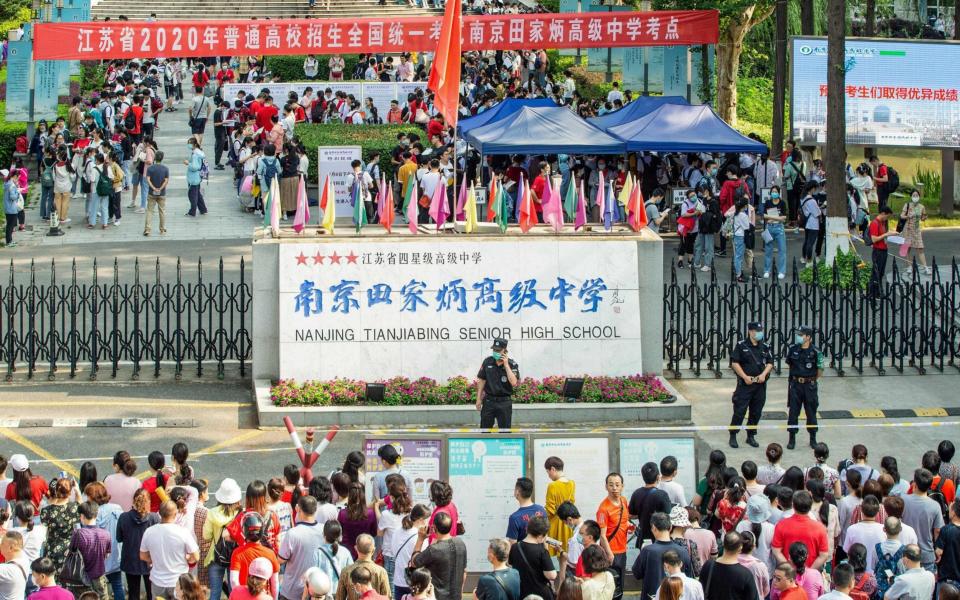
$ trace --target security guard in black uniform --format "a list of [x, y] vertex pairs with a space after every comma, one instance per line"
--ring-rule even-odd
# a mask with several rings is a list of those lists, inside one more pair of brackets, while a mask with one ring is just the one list
[[729, 445], [733, 448], [738, 448], [737, 435], [749, 408], [749, 416], [747, 420], [747, 436], [746, 443], [753, 447], [760, 446], [755, 438], [757, 425], [760, 420], [766, 397], [766, 382], [769, 374], [773, 368], [773, 359], [771, 351], [763, 341], [764, 333], [763, 323], [751, 322], [748, 326], [748, 336], [736, 344], [731, 354], [732, 368], [738, 377], [737, 386], [733, 396], [733, 416], [731, 421]]
[[795, 344], [789, 347], [786, 357], [786, 362], [789, 367], [788, 400], [788, 427], [789, 437], [787, 449], [795, 449], [799, 414], [802, 408], [805, 413], [811, 448], [816, 445], [818, 398], [818, 378], [822, 375], [824, 359], [823, 355], [812, 343], [813, 329], [807, 326], [800, 326], [795, 337]]
[[517, 362], [508, 357], [507, 340], [502, 338], [496, 338], [493, 343], [491, 356], [485, 358], [477, 375], [478, 379], [476, 407], [481, 412], [480, 427], [484, 429], [492, 428], [495, 421], [500, 429], [507, 429], [511, 427], [512, 419], [512, 394], [519, 381], [519, 368]]

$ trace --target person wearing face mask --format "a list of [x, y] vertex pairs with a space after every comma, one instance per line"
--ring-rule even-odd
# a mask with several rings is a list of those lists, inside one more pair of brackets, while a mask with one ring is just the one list
[[770, 188], [769, 198], [763, 203], [763, 218], [765, 222], [765, 229], [762, 236], [764, 241], [764, 278], [770, 278], [775, 251], [777, 255], [777, 277], [781, 280], [785, 278], [786, 268], [786, 245], [784, 225], [787, 218], [787, 209], [786, 204], [781, 197], [781, 191], [779, 186], [774, 186]]
[[476, 409], [481, 412], [480, 427], [484, 429], [492, 428], [495, 421], [500, 429], [511, 428], [512, 414], [512, 394], [519, 381], [519, 368], [517, 362], [508, 357], [508, 340], [501, 338], [496, 338], [491, 346], [492, 354], [484, 359], [478, 374]]
[[[900, 214], [900, 221], [897, 228], [905, 239], [900, 249], [901, 258], [907, 258], [911, 250], [915, 250], [917, 260], [928, 275], [932, 273], [932, 268], [926, 262], [920, 224], [928, 218], [925, 207], [920, 201], [919, 191], [913, 190], [910, 201], [904, 205]], [[900, 223], [905, 223], [901, 227]]]
[[809, 434], [809, 442], [811, 449], [817, 445], [816, 435], [817, 431], [818, 386], [817, 382], [823, 371], [824, 356], [812, 343], [813, 329], [807, 326], [800, 326], [797, 331], [793, 345], [789, 347], [785, 362], [789, 367], [788, 400], [788, 430], [789, 436], [787, 449], [795, 449], [798, 426], [798, 419], [801, 408], [805, 411], [806, 427]]
[[753, 447], [760, 446], [755, 437], [757, 428], [765, 402], [767, 377], [773, 368], [773, 357], [769, 348], [764, 342], [764, 325], [759, 322], [749, 322], [748, 327], [748, 336], [736, 344], [731, 354], [732, 367], [737, 376], [737, 386], [733, 395], [733, 414], [730, 427], [729, 445], [733, 448], [738, 448], [737, 435], [749, 408], [749, 415], [747, 419], [747, 444]]

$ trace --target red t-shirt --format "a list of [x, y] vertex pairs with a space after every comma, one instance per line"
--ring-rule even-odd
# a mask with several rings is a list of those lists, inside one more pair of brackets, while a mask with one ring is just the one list
[[821, 553], [829, 550], [826, 529], [824, 525], [811, 519], [807, 514], [796, 514], [782, 520], [775, 526], [774, 535], [770, 547], [780, 550], [786, 554], [793, 543], [798, 541], [804, 543], [808, 550], [806, 565], [809, 568]]
[[[267, 540], [272, 548], [279, 548], [279, 543], [280, 525], [278, 516], [274, 512], [270, 511], [268, 513], [270, 521], [266, 532]], [[243, 518], [248, 514], [255, 511], [246, 509], [239, 512], [230, 524], [227, 525], [227, 530], [234, 541], [245, 541], [243, 534], [242, 526]]]
[[135, 104], [130, 106], [129, 111], [132, 111], [135, 117], [135, 122], [136, 124], [134, 128], [128, 131], [128, 133], [137, 134], [141, 133], [141, 126], [143, 118], [143, 107]]
[[[947, 478], [939, 491], [943, 493], [944, 498], [947, 504], [951, 504], [954, 500], [956, 496], [956, 487], [953, 481]], [[933, 479], [930, 487], [927, 493], [937, 490], [938, 486], [940, 486], [941, 476], [936, 474]], [[912, 494], [914, 490], [914, 484], [911, 482], [908, 493]]]
[[256, 113], [255, 120], [257, 128], [262, 128], [265, 134], [273, 128], [272, 118], [274, 115], [278, 115], [278, 109], [273, 105], [266, 105], [259, 108], [259, 109]]
[[[158, 512], [161, 502], [161, 500], [156, 491], [158, 487], [158, 483], [155, 475], [152, 475], [143, 482], [142, 487], [150, 493], [150, 512]], [[169, 473], [161, 472], [161, 476], [163, 481], [163, 486], [164, 488], [170, 476]]]
[[227, 71], [221, 70], [216, 74], [217, 81], [222, 85], [226, 83], [230, 83], [234, 81], [234, 74], [231, 68], [226, 70]]
[[247, 580], [249, 567], [253, 560], [260, 557], [265, 557], [271, 562], [274, 574], [279, 573], [280, 566], [279, 561], [274, 551], [258, 542], [249, 542], [240, 545], [232, 552], [230, 563], [230, 571], [239, 571], [239, 582], [241, 586], [245, 586]]
[[[887, 232], [888, 228], [887, 224], [875, 218], [868, 227], [868, 235], [875, 236], [881, 235]], [[873, 242], [873, 248], [879, 250], [887, 250], [886, 238], [882, 240]]]
[[888, 170], [886, 164], [882, 164], [878, 167], [875, 179], [875, 184], [879, 185], [886, 182], [878, 182], [877, 179], [884, 179], [888, 177]]
[[[30, 481], [31, 495], [31, 500], [36, 510], [38, 510], [42, 499], [48, 493], [48, 486], [45, 480], [39, 476], [33, 476]], [[12, 480], [6, 488], [5, 499], [11, 502], [16, 500], [16, 490]]]
[[435, 135], [442, 135], [444, 129], [444, 125], [440, 123], [437, 119], [431, 119], [428, 123], [427, 129], [428, 139]]
[[542, 203], [545, 199], [543, 194], [546, 184], [546, 178], [542, 175], [538, 175], [531, 184], [531, 189], [536, 195], [538, 203]]
[[205, 70], [202, 70], [194, 73], [192, 80], [195, 88], [200, 87], [204, 87], [209, 80], [209, 76]]

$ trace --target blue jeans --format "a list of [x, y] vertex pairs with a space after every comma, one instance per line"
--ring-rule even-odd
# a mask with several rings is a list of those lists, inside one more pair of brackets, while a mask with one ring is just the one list
[[735, 276], [739, 278], [742, 274], [744, 254], [745, 254], [745, 245], [743, 236], [733, 236], [734, 256], [734, 262]]
[[694, 252], [693, 265], [712, 267], [714, 258], [714, 234], [706, 234], [701, 232], [696, 238], [694, 246]]
[[125, 597], [123, 581], [123, 574], [120, 570], [112, 573], [107, 573], [105, 576], [110, 585], [112, 592], [113, 600], [125, 600]]
[[773, 255], [775, 249], [777, 254], [777, 273], [786, 275], [786, 256], [787, 252], [784, 228], [782, 224], [767, 224], [766, 229], [772, 236], [772, 241], [764, 244], [764, 273], [770, 273], [773, 262]]
[[226, 574], [226, 569], [214, 561], [208, 566], [209, 586], [209, 600], [221, 600], [222, 591], [226, 591], [229, 596], [230, 588], [229, 581], [224, 581]]
[[98, 215], [101, 220], [101, 225], [106, 225], [109, 219], [109, 196], [99, 196], [91, 193], [92, 197], [87, 214], [88, 223], [94, 227], [97, 223]]
[[48, 219], [53, 211], [54, 197], [53, 187], [41, 187], [41, 198], [40, 205], [41, 217], [44, 219]]
[[[393, 590], [393, 578], [396, 558], [384, 555], [383, 558], [384, 565], [383, 566], [387, 573], [388, 577], [389, 588]], [[394, 600], [400, 600], [399, 598]]]
[[124, 176], [123, 181], [123, 188], [126, 189], [130, 185], [131, 179], [131, 170], [132, 160], [128, 159], [123, 161], [121, 165]]

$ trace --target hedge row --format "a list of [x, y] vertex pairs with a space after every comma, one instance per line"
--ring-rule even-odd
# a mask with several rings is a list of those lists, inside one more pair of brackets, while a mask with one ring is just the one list
[[362, 158], [365, 162], [374, 150], [381, 152], [380, 167], [387, 179], [393, 179], [395, 169], [390, 160], [390, 153], [396, 146], [398, 133], [415, 133], [424, 138], [424, 130], [414, 125], [367, 125], [333, 124], [301, 124], [296, 127], [295, 133], [303, 142], [310, 160], [309, 180], [317, 184], [317, 148], [323, 146], [360, 146], [362, 150]]
[[5, 121], [5, 102], [0, 101], [0, 166], [5, 169], [11, 164], [14, 150], [15, 150], [15, 142], [17, 137], [26, 133], [26, 123], [9, 123]]
[[[282, 82], [293, 82], [306, 80], [303, 65], [306, 55], [295, 55], [291, 56], [271, 56], [266, 58], [266, 69]], [[349, 79], [358, 62], [358, 55], [343, 55], [345, 65], [344, 76]], [[324, 81], [329, 79], [328, 56], [315, 56], [319, 61], [319, 72], [318, 79]]]

